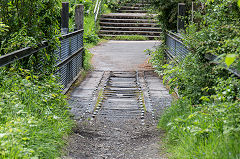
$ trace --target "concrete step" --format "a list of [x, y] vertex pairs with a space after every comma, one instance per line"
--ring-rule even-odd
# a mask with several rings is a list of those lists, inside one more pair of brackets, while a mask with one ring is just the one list
[[104, 22], [100, 22], [100, 26], [116, 27], [157, 27], [158, 25], [159, 24], [153, 23], [116, 23]]
[[147, 11], [143, 10], [118, 10], [119, 13], [147, 13]]
[[151, 14], [151, 15], [144, 13], [134, 13], [136, 14], [132, 13], [112, 13], [108, 14], [104, 14], [100, 17], [103, 18], [118, 19], [153, 19], [157, 17], [157, 14]]
[[104, 34], [119, 35], [143, 35], [154, 36], [158, 36], [162, 33], [161, 32], [149, 31], [125, 31], [109, 30], [100, 30], [99, 32], [100, 34]]
[[158, 21], [151, 19], [119, 19], [113, 18], [115, 19], [109, 18], [100, 18], [101, 23], [102, 22], [106, 22], [121, 23], [155, 23]]
[[141, 7], [128, 6], [124, 6], [119, 9], [121, 10], [143, 10], [143, 8]]
[[161, 29], [158, 27], [107, 27], [103, 26], [102, 25], [101, 30], [112, 30], [127, 31], [152, 31], [161, 32]]
[[[123, 36], [121, 35], [117, 35], [103, 34], [99, 34], [100, 37], [111, 37], [109, 38], [113, 37], [112, 38], [120, 36]], [[146, 36], [146, 35], [144, 36], [150, 40], [154, 40], [159, 39], [159, 36]], [[130, 36], [131, 36], [131, 35], [130, 34]]]
[[138, 3], [127, 3], [123, 6], [127, 6], [140, 7], [145, 7], [150, 5], [151, 4], [145, 3], [146, 4]]

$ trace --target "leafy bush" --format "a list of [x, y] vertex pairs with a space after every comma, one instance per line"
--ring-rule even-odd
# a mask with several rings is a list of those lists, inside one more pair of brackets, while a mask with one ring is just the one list
[[164, 69], [163, 74], [164, 83], [169, 85], [171, 89], [170, 91], [174, 91], [174, 87], [178, 89], [178, 94], [182, 97], [187, 97], [187, 98], [191, 99], [193, 104], [199, 103], [200, 101], [199, 99], [203, 96], [207, 95], [210, 92], [206, 92], [203, 88], [209, 87], [209, 88], [213, 85], [213, 81], [211, 73], [211, 66], [207, 64], [202, 63], [197, 55], [189, 54], [185, 59], [185, 60], [178, 64], [172, 64], [172, 63], [164, 65], [163, 68]]
[[26, 0], [18, 0], [16, 1], [1, 1], [0, 6], [1, 10], [0, 11], [0, 21], [1, 21], [8, 26], [8, 30], [5, 36], [0, 36], [0, 41], [2, 42], [1, 47], [0, 54], [6, 54], [11, 52], [22, 48], [27, 46], [31, 46], [35, 44], [45, 40], [47, 41], [51, 41], [50, 45], [53, 47], [59, 42], [56, 36], [59, 32], [59, 25], [58, 21], [60, 16], [60, 2], [62, 1], [56, 0], [41, 1], [37, 0], [32, 1]]
[[10, 68], [10, 70], [6, 70], [5, 68], [1, 68], [0, 71], [0, 158], [55, 158], [61, 155], [61, 148], [66, 141], [62, 139], [70, 131], [73, 124], [70, 118], [66, 101], [65, 96], [61, 94], [61, 87], [54, 76], [48, 76], [40, 77], [33, 74], [28, 70]]
[[[240, 71], [240, 63], [239, 59], [240, 53], [240, 13], [240, 7], [238, 7], [236, 1], [220, 0], [212, 2], [206, 1], [205, 11], [195, 13], [197, 19], [203, 19], [197, 23], [194, 22], [189, 24], [186, 30], [186, 34], [184, 34], [184, 41], [186, 45], [190, 47], [192, 51], [198, 54], [203, 56], [208, 53], [216, 55], [221, 55], [220, 58], [225, 61], [225, 63], [229, 66], [234, 63], [234, 67], [238, 67]], [[226, 59], [222, 57], [227, 57]]]
[[188, 9], [191, 8], [191, 4], [196, 0], [183, 0], [185, 1], [179, 0], [170, 0], [172, 1], [166, 0], [153, 0], [155, 1], [151, 1], [151, 5], [153, 10], [157, 11], [158, 15], [158, 18], [162, 27], [162, 29], [163, 31], [168, 30], [177, 30], [177, 23], [178, 7], [178, 3], [186, 3], [186, 5]]
[[[240, 107], [240, 80], [227, 71], [224, 65], [234, 67], [239, 70], [240, 66], [239, 55], [239, 49], [240, 43], [239, 39], [240, 17], [240, 8], [238, 8], [236, 1], [220, 0], [203, 0], [204, 10], [199, 10], [194, 13], [195, 21], [189, 23], [186, 28], [186, 33], [182, 34], [184, 43], [192, 53], [187, 56], [182, 62], [178, 63], [171, 62], [164, 65], [165, 58], [158, 58], [165, 54], [165, 45], [161, 46], [157, 53], [151, 53], [153, 63], [158, 72], [163, 74], [164, 82], [168, 84], [173, 92], [177, 87], [179, 99], [167, 110], [159, 122], [159, 126], [167, 131], [168, 145], [172, 153], [174, 158], [239, 158], [240, 136], [240, 121], [239, 117]], [[213, 64], [217, 61], [210, 62], [205, 59], [205, 54], [211, 54], [218, 55], [223, 63], [217, 66]], [[170, 6], [177, 5], [173, 0], [164, 6], [169, 6], [165, 9], [175, 10]], [[167, 30], [173, 28], [165, 22]], [[164, 9], [160, 14], [167, 13]], [[163, 3], [164, 1], [157, 1]]]
[[165, 52], [166, 48], [164, 44], [163, 46], [162, 44], [158, 46], [152, 50], [150, 50], [148, 49], [144, 51], [149, 55], [150, 55], [150, 61], [155, 69], [155, 70], [158, 74], [162, 75], [162, 71], [163, 69], [162, 67], [167, 61], [165, 57]]

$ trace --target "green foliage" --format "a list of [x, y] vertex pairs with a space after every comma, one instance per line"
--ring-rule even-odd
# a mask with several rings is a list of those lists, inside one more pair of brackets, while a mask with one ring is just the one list
[[96, 28], [94, 20], [94, 15], [90, 15], [86, 17], [85, 16], [84, 23], [84, 43], [92, 43], [96, 45], [99, 41], [99, 38], [96, 32]]
[[58, 21], [60, 14], [60, 0], [50, 0], [46, 1], [36, 0], [28, 1], [30, 0], [3, 0], [0, 4], [0, 21], [1, 21], [8, 26], [8, 33], [0, 37], [0, 41], [2, 42], [1, 47], [0, 54], [6, 54], [11, 52], [22, 48], [26, 46], [31, 46], [35, 43], [39, 43], [42, 41], [47, 40], [51, 41], [51, 46], [55, 46], [58, 41], [56, 37], [59, 32], [59, 25]]
[[191, 2], [192, 4], [193, 0], [170, 0], [172, 1], [166, 0], [153, 0], [155, 1], [151, 1], [153, 9], [153, 10], [157, 11], [158, 15], [158, 18], [162, 27], [162, 29], [163, 31], [168, 30], [177, 30], [177, 23], [178, 7], [178, 3], [186, 3], [187, 8], [191, 8]]
[[85, 49], [84, 62], [83, 66], [86, 71], [87, 69], [87, 71], [92, 69], [91, 61], [92, 57], [92, 56], [91, 52], [87, 49]]
[[1, 35], [5, 32], [9, 30], [7, 28], [9, 27], [7, 26], [1, 22], [0, 23], [0, 35]]
[[158, 46], [152, 50], [150, 50], [148, 49], [144, 51], [149, 55], [150, 55], [150, 62], [151, 62], [153, 67], [154, 67], [156, 72], [160, 75], [162, 74], [162, 70], [163, 70], [162, 66], [167, 62], [167, 59], [165, 57], [165, 52], [166, 48], [165, 45], [160, 45]]
[[[203, 55], [208, 53], [220, 56], [219, 58], [228, 66], [233, 65], [233, 67], [237, 67], [239, 65], [240, 47], [240, 13], [240, 9], [237, 5], [236, 1], [220, 0], [216, 1], [206, 1], [205, 11], [200, 12], [196, 12], [195, 15], [196, 19], [201, 19], [201, 21], [195, 22], [191, 22], [186, 30], [186, 33], [184, 37], [184, 41], [192, 50], [194, 52], [198, 54]], [[240, 66], [238, 69], [240, 70]]]
[[215, 82], [215, 86], [214, 84], [213, 88], [215, 91], [215, 92], [210, 98], [214, 99], [212, 100], [214, 101], [221, 102], [225, 102], [229, 101], [233, 102], [240, 98], [240, 80], [239, 80], [235, 78], [230, 77], [226, 79], [220, 78], [218, 78]]
[[[221, 0], [202, 0], [205, 9], [194, 12], [194, 21], [188, 24], [185, 34], [182, 34], [184, 43], [192, 53], [179, 63], [173, 62], [163, 65], [164, 61], [157, 56], [164, 54], [166, 49], [163, 44], [157, 53], [152, 53], [152, 62], [159, 73], [163, 74], [163, 78], [165, 83], [170, 86], [171, 92], [177, 90], [180, 97], [171, 107], [166, 110], [159, 123], [159, 126], [167, 131], [167, 144], [174, 158], [198, 158], [203, 159], [207, 158], [211, 159], [220, 158], [239, 158], [240, 136], [240, 121], [239, 117], [240, 107], [240, 82], [239, 78], [234, 77], [221, 66], [234, 67], [239, 69], [240, 43], [239, 36], [240, 30], [240, 9], [235, 1]], [[166, 16], [165, 29], [174, 29], [169, 22], [170, 16], [175, 15], [170, 11], [175, 11], [171, 7], [175, 5], [176, 10], [177, 1], [172, 1], [165, 5], [163, 0], [159, 0], [158, 4], [162, 9], [160, 13], [160, 17]], [[213, 54], [219, 56], [216, 61], [210, 62], [205, 59], [205, 54]], [[222, 65], [217, 66], [213, 63], [221, 61]], [[171, 13], [168, 17], [165, 15]]]
[[210, 65], [205, 64], [201, 63], [198, 56], [190, 54], [185, 59], [185, 60], [180, 63], [176, 65], [172, 64], [172, 63], [164, 65], [163, 68], [164, 69], [163, 74], [164, 83], [169, 85], [171, 89], [170, 91], [174, 91], [176, 87], [180, 96], [185, 97], [192, 100], [192, 103], [195, 104], [200, 102], [199, 99], [203, 96], [207, 95], [210, 92], [207, 92], [202, 88], [211, 87], [213, 81], [211, 73], [211, 69]]
[[186, 98], [182, 98], [174, 104], [167, 110], [159, 123], [159, 127], [164, 128], [167, 132], [168, 142], [175, 146], [169, 149], [174, 154], [175, 158], [198, 158], [203, 159], [207, 158], [211, 159], [220, 158], [238, 158], [240, 152], [239, 148], [240, 144], [240, 126], [239, 122], [240, 120], [239, 115], [240, 106], [239, 102], [229, 102], [206, 104], [196, 106], [192, 106], [191, 102]]
[[73, 124], [70, 118], [66, 101], [65, 96], [61, 94], [61, 87], [53, 75], [49, 76], [40, 77], [33, 74], [28, 70], [11, 68], [9, 69], [1, 68], [0, 71], [0, 158], [55, 158], [61, 156], [61, 148], [65, 143], [63, 137], [70, 131]]

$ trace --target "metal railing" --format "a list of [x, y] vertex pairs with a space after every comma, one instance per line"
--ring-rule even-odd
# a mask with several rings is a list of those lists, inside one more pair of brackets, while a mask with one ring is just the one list
[[75, 77], [77, 77], [79, 73], [83, 67], [83, 58], [84, 54], [83, 41], [83, 30], [79, 30], [72, 33], [67, 34], [63, 36], [60, 38], [61, 44], [60, 49], [59, 47], [56, 51], [55, 49], [55, 55], [57, 55], [57, 58], [55, 67], [58, 68], [58, 69], [56, 73], [60, 77], [60, 81], [64, 87], [65, 88], [69, 88], [71, 84]]
[[100, 9], [101, 11], [102, 0], [96, 0], [96, 2], [94, 10], [94, 16], [95, 26], [99, 15]]
[[[187, 46], [182, 42], [182, 38], [180, 34], [174, 33], [170, 31], [167, 31], [166, 36], [166, 42], [167, 48], [166, 52], [167, 56], [170, 60], [176, 61], [178, 63], [183, 61], [190, 52]], [[218, 62], [218, 56], [211, 54], [206, 54], [204, 58], [210, 61], [214, 61], [214, 63], [218, 65], [222, 62]], [[240, 76], [240, 71], [235, 68], [231, 67], [229, 68], [226, 66], [224, 66], [226, 70], [227, 70], [239, 78]]]
[[[59, 40], [60, 40], [61, 44], [54, 52], [56, 59], [55, 63], [56, 63], [55, 67], [57, 71], [56, 70], [55, 75], [60, 76], [59, 81], [64, 87], [63, 93], [64, 92], [69, 88], [71, 84], [78, 75], [83, 67], [83, 58], [84, 54], [83, 41], [83, 29], [62, 36]], [[22, 59], [28, 57], [32, 55], [38, 56], [43, 51], [45, 56], [47, 56], [47, 50], [48, 46], [47, 42], [43, 42], [40, 44], [35, 48], [27, 47], [2, 56], [0, 56], [0, 67], [6, 66]], [[48, 61], [44, 61], [44, 57], [42, 57], [42, 53], [39, 57], [38, 61], [35, 66], [35, 70], [44, 70], [45, 65]]]
[[166, 51], [169, 57], [169, 58], [173, 59], [178, 62], [180, 62], [184, 60], [185, 58], [190, 52], [188, 49], [183, 43], [180, 36], [172, 32], [168, 31], [166, 35], [166, 44], [168, 48]]

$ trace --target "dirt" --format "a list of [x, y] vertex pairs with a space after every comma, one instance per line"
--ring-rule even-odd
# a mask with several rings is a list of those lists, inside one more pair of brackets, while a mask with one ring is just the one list
[[115, 122], [99, 119], [95, 120], [97, 121], [91, 122], [80, 122], [74, 130], [74, 133], [71, 137], [69, 143], [69, 158], [84, 159], [147, 159], [155, 159], [166, 158], [164, 154], [161, 154], [160, 149], [160, 138], [163, 132], [157, 130], [155, 126], [151, 126], [149, 127], [140, 125], [138, 121], [134, 120], [130, 120], [123, 122], [121, 121]]
[[[147, 61], [148, 57], [143, 50], [154, 46], [156, 42], [149, 42], [145, 43], [134, 42], [128, 43], [121, 41], [119, 43], [116, 41], [112, 42], [93, 48], [93, 50], [95, 60], [103, 60], [104, 62], [99, 61], [94, 63], [96, 70], [88, 74], [86, 79], [77, 87], [73, 91], [70, 96], [69, 103], [76, 122], [76, 126], [73, 130], [73, 134], [69, 137], [69, 141], [67, 149], [65, 159], [163, 159], [167, 156], [162, 150], [161, 139], [164, 133], [156, 127], [159, 117], [166, 107], [170, 105], [172, 99], [167, 90], [162, 83], [162, 80], [156, 75]], [[129, 47], [136, 48], [133, 52], [129, 54]], [[122, 48], [113, 52], [110, 51], [116, 47]], [[128, 59], [133, 60], [136, 55], [135, 61], [130, 64]], [[122, 57], [119, 58], [115, 55], [120, 55], [121, 52]], [[106, 59], [114, 59], [109, 61]]]

